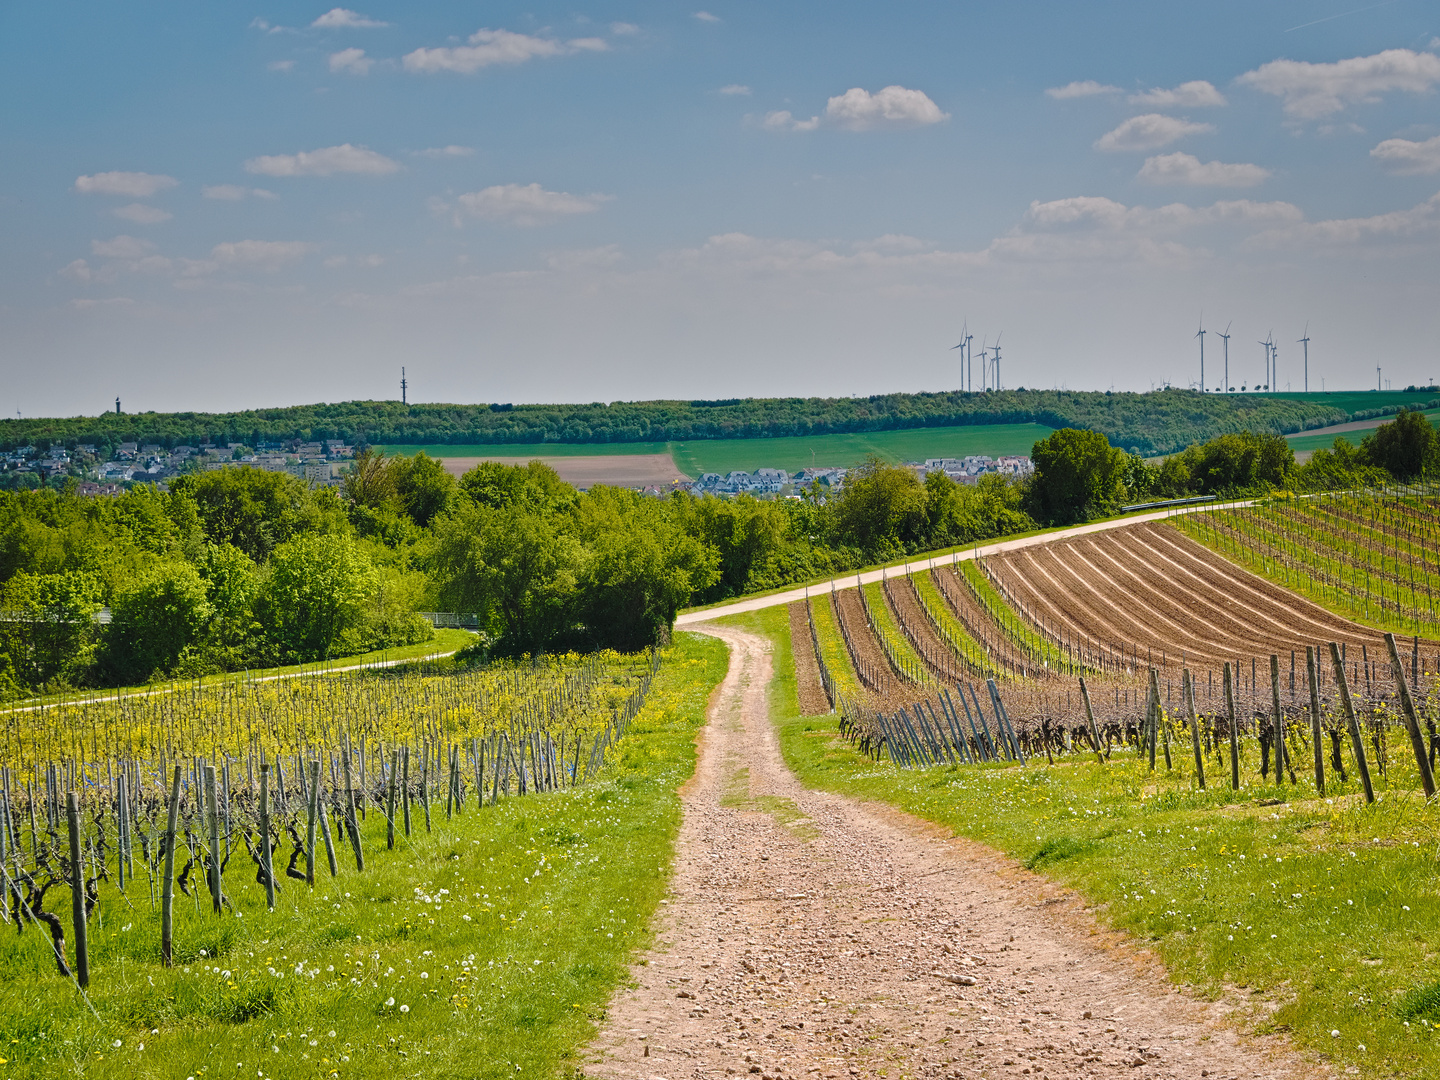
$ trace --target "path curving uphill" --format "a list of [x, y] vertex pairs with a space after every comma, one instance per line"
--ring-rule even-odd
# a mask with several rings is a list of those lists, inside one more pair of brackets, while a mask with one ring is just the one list
[[705, 626], [731, 648], [730, 666], [702, 733], [696, 774], [686, 787], [672, 892], [660, 915], [656, 945], [633, 970], [634, 985], [613, 1000], [584, 1072], [606, 1080], [723, 1080], [731, 1076], [770, 1080], [814, 1080], [907, 1076], [928, 1080], [1044, 1073], [1057, 1076], [1133, 1076], [1278, 1078], [1318, 1075], [1276, 1039], [1243, 1042], [1222, 1020], [1225, 1005], [1196, 1002], [1176, 992], [1153, 962], [1103, 931], [1071, 895], [993, 852], [893, 810], [803, 788], [784, 765], [767, 705], [772, 653], [765, 640], [734, 628]]

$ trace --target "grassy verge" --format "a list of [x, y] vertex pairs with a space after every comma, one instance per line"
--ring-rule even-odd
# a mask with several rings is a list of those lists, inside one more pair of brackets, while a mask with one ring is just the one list
[[[265, 910], [263, 889], [235, 866], [227, 883], [236, 912], [218, 919], [176, 895], [176, 967], [166, 970], [157, 961], [159, 927], [143, 877], [130, 892], [133, 908], [116, 902], [108, 890], [90, 925], [93, 1015], [56, 969], [40, 932], [0, 937], [0, 1074], [9, 1077], [101, 1076], [152, 1077], [524, 1077], [537, 1080], [575, 1074], [579, 1049], [591, 1036], [633, 953], [648, 942], [648, 926], [667, 885], [680, 808], [676, 789], [694, 770], [694, 742], [710, 692], [726, 671], [727, 651], [715, 639], [679, 633], [646, 703], [600, 779], [576, 790], [510, 799], [445, 820], [442, 802], [428, 834], [418, 813], [415, 834], [386, 852], [383, 815], [372, 810], [362, 828], [368, 866], [363, 876], [342, 864], [339, 878], [328, 877], [322, 858], [314, 891], [286, 878], [274, 913]], [[68, 893], [62, 885], [48, 901], [68, 921]]]
[[453, 654], [475, 640], [476, 635], [469, 630], [443, 628], [435, 630], [433, 639], [418, 644], [374, 651], [368, 653], [321, 662], [211, 675], [194, 680], [163, 681], [144, 686], [106, 689], [102, 691], [87, 690], [23, 699], [7, 703], [0, 710], [0, 714], [10, 711], [75, 701], [89, 701], [98, 694], [105, 696], [126, 696], [168, 691], [171, 686], [214, 686], [232, 682], [307, 674], [317, 674], [367, 665], [390, 664]]
[[799, 717], [782, 616], [765, 610], [727, 620], [765, 634], [776, 643], [776, 677], [770, 700], [787, 763], [806, 784], [863, 799], [884, 801], [996, 848], [1084, 895], [1104, 920], [1156, 951], [1176, 981], [1213, 996], [1230, 987], [1244, 1003], [1236, 1019], [1249, 1030], [1285, 1032], [1304, 1052], [1365, 1076], [1440, 1076], [1440, 992], [1435, 962], [1440, 939], [1439, 804], [1426, 805], [1400, 739], [1393, 741], [1390, 781], [1372, 807], [1355, 797], [1353, 779], [1317, 799], [1312, 785], [1261, 786], [1251, 753], [1240, 793], [1213, 786], [1225, 778], [1212, 768], [1210, 790], [1200, 792], [1187, 772], [1151, 774], [1132, 757], [1120, 755], [1107, 767], [1076, 758], [1058, 765], [955, 767], [909, 772], [867, 760], [836, 736], [833, 717]]

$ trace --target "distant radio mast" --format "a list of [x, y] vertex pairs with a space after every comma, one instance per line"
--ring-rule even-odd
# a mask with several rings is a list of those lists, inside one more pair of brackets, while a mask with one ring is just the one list
[[402, 365], [402, 378], [401, 382], [402, 398], [402, 404], [408, 404], [407, 397], [407, 393], [408, 385], [405, 376], [405, 369]]
[[121, 399], [117, 396], [115, 403], [115, 410], [117, 415], [121, 415]]

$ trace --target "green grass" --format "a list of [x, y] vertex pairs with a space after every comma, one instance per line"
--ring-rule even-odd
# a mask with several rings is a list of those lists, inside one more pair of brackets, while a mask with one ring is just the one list
[[888, 462], [943, 457], [1029, 455], [1035, 442], [1050, 435], [1053, 429], [1037, 424], [968, 425], [847, 434], [768, 438], [701, 440], [671, 444], [677, 466], [693, 477], [705, 472], [726, 473], [737, 470], [752, 472], [759, 467], [782, 468], [791, 472], [810, 467], [850, 466], [859, 464], [872, 454]]
[[881, 800], [991, 846], [1083, 895], [1101, 921], [1126, 932], [1161, 956], [1174, 980], [1209, 998], [1230, 990], [1239, 1005], [1233, 1019], [1248, 1031], [1285, 1033], [1303, 1052], [1366, 1076], [1440, 1077], [1440, 986], [1437, 982], [1436, 943], [1440, 942], [1439, 807], [1422, 799], [1403, 734], [1392, 737], [1390, 785], [1370, 808], [1355, 797], [1353, 780], [1318, 800], [1312, 784], [1261, 787], [1251, 740], [1240, 793], [1213, 786], [1224, 778], [1209, 757], [1212, 787], [1202, 793], [1186, 771], [1152, 775], [1130, 755], [1118, 752], [1111, 765], [1098, 765], [1078, 753], [1057, 766], [957, 766], [910, 772], [864, 758], [836, 735], [833, 717], [799, 717], [791, 668], [781, 660], [784, 619], [767, 610], [726, 620], [768, 635], [776, 644], [776, 678], [769, 698], [786, 760], [806, 785], [867, 800]]
[[[204, 676], [198, 680], [176, 680], [174, 686], [189, 688], [198, 684], [207, 687], [227, 683], [289, 675], [321, 673], [327, 670], [349, 668], [364, 664], [375, 664], [422, 659], [454, 653], [474, 641], [476, 636], [472, 631], [450, 628], [436, 629], [431, 640], [418, 644], [374, 651], [324, 662], [261, 669]], [[98, 693], [108, 696], [142, 694], [164, 690], [172, 685], [169, 680], [162, 680], [150, 685], [107, 689], [99, 692], [87, 690], [24, 699], [7, 703], [0, 710], [0, 715], [15, 709], [73, 701], [88, 701]]]
[[[445, 820], [442, 802], [429, 835], [417, 811], [415, 835], [387, 853], [382, 815], [372, 809], [363, 828], [368, 866], [363, 876], [344, 864], [335, 880], [320, 866], [315, 890], [285, 878], [276, 911], [267, 913], [243, 849], [228, 869], [227, 888], [238, 914], [216, 918], [177, 895], [174, 969], [158, 964], [158, 926], [143, 875], [125, 905], [108, 885], [90, 926], [93, 1016], [70, 983], [59, 978], [40, 933], [0, 935], [0, 1058], [6, 1078], [73, 1076], [176, 1077], [229, 1076], [368, 1078], [411, 1077], [570, 1077], [636, 951], [648, 944], [652, 917], [666, 890], [681, 811], [676, 789], [694, 770], [694, 741], [711, 691], [727, 668], [727, 650], [714, 639], [679, 633], [649, 698], [600, 778], [576, 790], [510, 799]], [[46, 903], [68, 921], [68, 891], [54, 888]]]
[[[1382, 424], [1391, 422], [1394, 417], [1378, 417], [1366, 428], [1337, 433], [1291, 436], [1286, 439], [1291, 449], [1297, 453], [1332, 447], [1335, 439], [1339, 437], [1357, 447], [1364, 437]], [[1434, 426], [1440, 427], [1440, 409], [1431, 409], [1424, 413]]]
[[385, 454], [393, 456], [414, 456], [422, 451], [433, 458], [498, 457], [528, 459], [554, 457], [584, 457], [602, 455], [645, 455], [666, 453], [670, 444], [662, 442], [618, 442], [614, 443], [548, 443], [506, 444], [500, 443], [453, 445], [445, 444], [417, 445], [388, 445], [379, 447]]
[[1346, 390], [1329, 392], [1314, 391], [1307, 393], [1301, 391], [1253, 394], [1248, 396], [1278, 398], [1330, 405], [1348, 414], [1372, 409], [1422, 405], [1433, 401], [1440, 395], [1433, 391], [1408, 392], [1401, 390], [1382, 391], [1366, 390]]

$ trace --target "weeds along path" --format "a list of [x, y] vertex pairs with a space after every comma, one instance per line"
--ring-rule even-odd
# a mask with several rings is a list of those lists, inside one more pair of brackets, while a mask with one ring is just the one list
[[670, 898], [662, 903], [656, 945], [633, 970], [634, 985], [614, 998], [583, 1072], [596, 1080], [721, 1080], [730, 1075], [764, 1080], [846, 1080], [871, 1077], [1088, 1076], [1253, 1077], [1308, 1076], [1308, 1069], [1279, 1042], [1242, 1042], [1221, 1020], [1227, 1006], [1199, 1004], [1172, 988], [1155, 964], [1097, 925], [1073, 896], [987, 849], [890, 809], [803, 788], [785, 766], [767, 707], [772, 659], [767, 641], [738, 629], [704, 626], [731, 647], [729, 672], [713, 698], [694, 777], [682, 792], [684, 813]]

